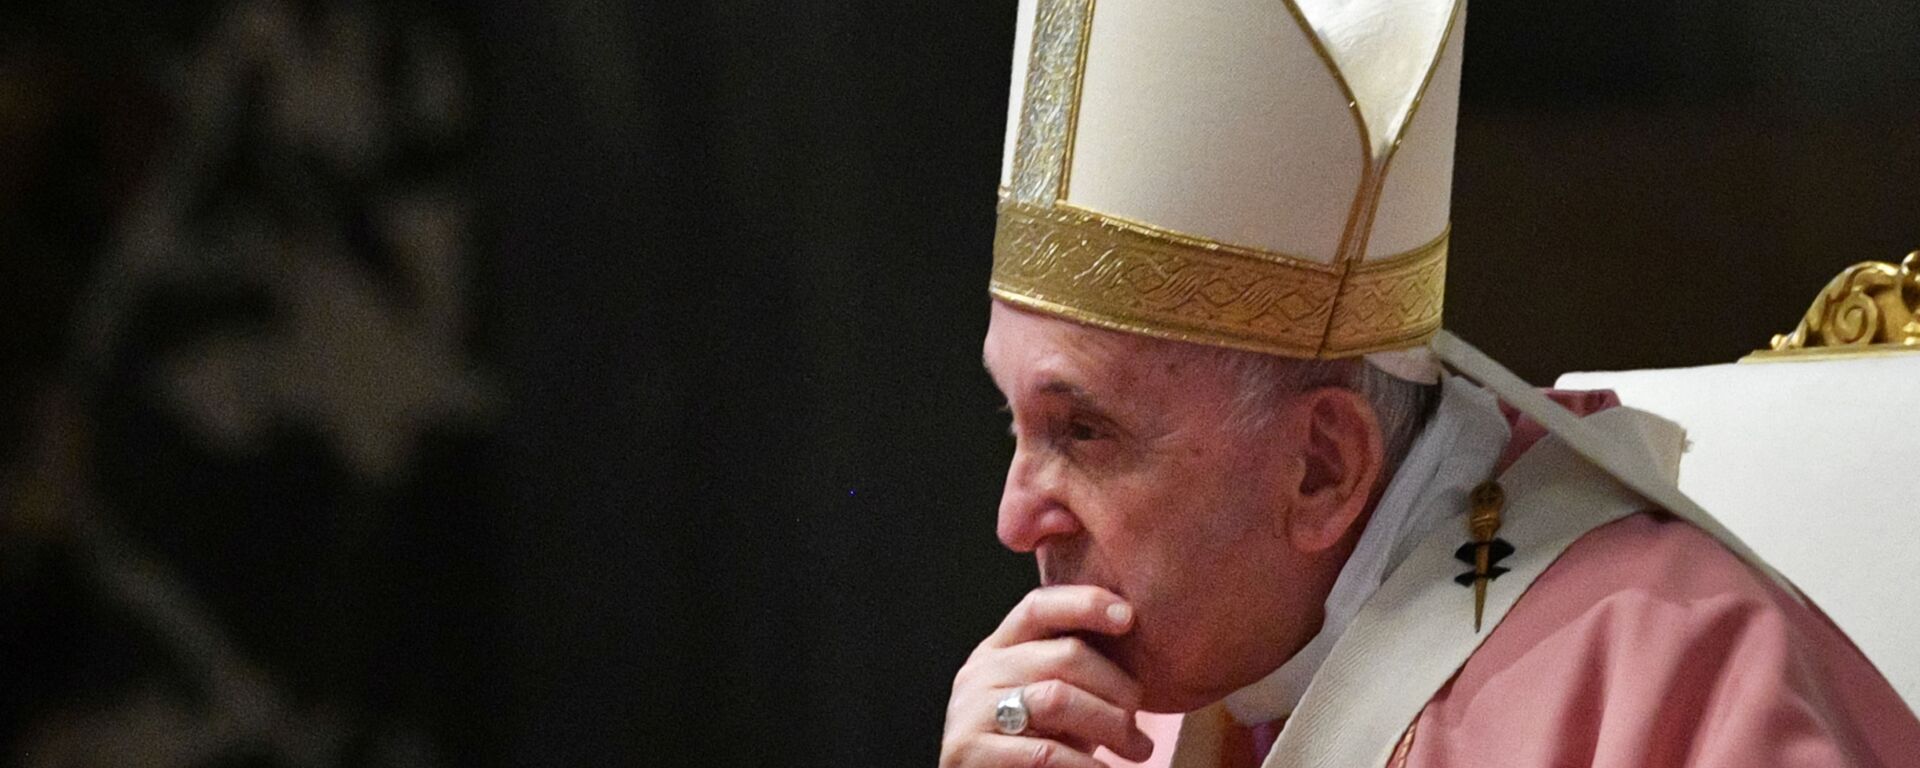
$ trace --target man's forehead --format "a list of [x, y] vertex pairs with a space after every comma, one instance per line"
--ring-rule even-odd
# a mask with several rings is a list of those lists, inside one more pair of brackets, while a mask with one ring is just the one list
[[1026, 393], [1065, 397], [1090, 402], [1128, 396], [1156, 374], [1172, 373], [1180, 366], [1155, 340], [1011, 310], [997, 310], [983, 352], [983, 364], [1006, 394]]
[[1123, 358], [1100, 355], [1086, 355], [1084, 351], [1071, 348], [1043, 350], [1028, 348], [1016, 350], [996, 368], [992, 354], [983, 356], [983, 366], [1002, 389], [1014, 389], [1021, 392], [1065, 397], [1077, 400], [1096, 400], [1096, 392], [1118, 388], [1132, 378], [1125, 369], [1129, 363]]

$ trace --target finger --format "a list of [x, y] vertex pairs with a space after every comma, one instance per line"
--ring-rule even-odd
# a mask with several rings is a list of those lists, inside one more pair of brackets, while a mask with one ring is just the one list
[[1141, 705], [1142, 693], [1139, 683], [1113, 662], [1093, 649], [1082, 638], [1062, 637], [1030, 642], [996, 652], [997, 656], [991, 659], [1001, 679], [991, 681], [1000, 687], [1011, 688], [1025, 682], [1053, 679], [1067, 682], [1123, 709], [1134, 710]]
[[978, 738], [970, 740], [957, 753], [953, 765], [971, 768], [1107, 768], [1089, 754], [1053, 740], [1026, 736], [1009, 736], [998, 734], [982, 734]]
[[1113, 592], [1098, 587], [1083, 585], [1063, 585], [1034, 589], [1012, 610], [997, 629], [982, 643], [982, 647], [1004, 647], [1078, 631], [1085, 631], [1111, 635], [1122, 634], [1132, 627], [1133, 608]]
[[1028, 709], [1028, 727], [1042, 734], [1052, 736], [1077, 745], [1102, 745], [1122, 757], [1135, 762], [1145, 761], [1153, 752], [1153, 742], [1136, 725], [1132, 711], [1123, 709], [1071, 684], [1058, 680], [1049, 680], [1024, 686], [1022, 697]]

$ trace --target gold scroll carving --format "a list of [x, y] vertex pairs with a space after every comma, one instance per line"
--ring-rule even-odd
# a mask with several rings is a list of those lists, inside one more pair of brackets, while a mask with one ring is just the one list
[[1847, 268], [1824, 287], [1792, 332], [1774, 336], [1769, 349], [1757, 351], [1742, 361], [1767, 361], [1844, 356], [1874, 353], [1920, 351], [1920, 250], [1910, 254], [1898, 265], [1881, 262], [1864, 262]]

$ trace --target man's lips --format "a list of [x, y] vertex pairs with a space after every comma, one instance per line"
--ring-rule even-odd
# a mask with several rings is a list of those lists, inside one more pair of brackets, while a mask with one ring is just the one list
[[1126, 594], [1121, 588], [1096, 579], [1056, 577], [1043, 571], [1040, 580], [1042, 587], [1083, 586], [1090, 586], [1099, 588], [1111, 593], [1123, 599], [1127, 598]]
[[1123, 598], [1127, 597], [1102, 570], [1094, 566], [1085, 540], [1080, 539], [1043, 542], [1035, 553], [1041, 584], [1045, 586], [1091, 586], [1098, 587]]

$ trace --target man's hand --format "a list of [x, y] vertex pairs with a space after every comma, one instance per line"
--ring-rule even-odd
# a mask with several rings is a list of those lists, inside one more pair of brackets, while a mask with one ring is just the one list
[[[1037, 588], [1015, 607], [998, 628], [978, 646], [956, 676], [947, 714], [940, 765], [944, 768], [1102, 768], [1091, 753], [1102, 745], [1127, 760], [1142, 761], [1151, 755], [1154, 743], [1135, 726], [1134, 715], [1142, 697], [1138, 682], [1070, 632], [1122, 635], [1132, 628], [1133, 609], [1110, 591], [1086, 585]], [[1029, 715], [1027, 730], [1018, 735], [999, 734], [994, 717], [996, 704], [1014, 690], [1022, 690]]]

